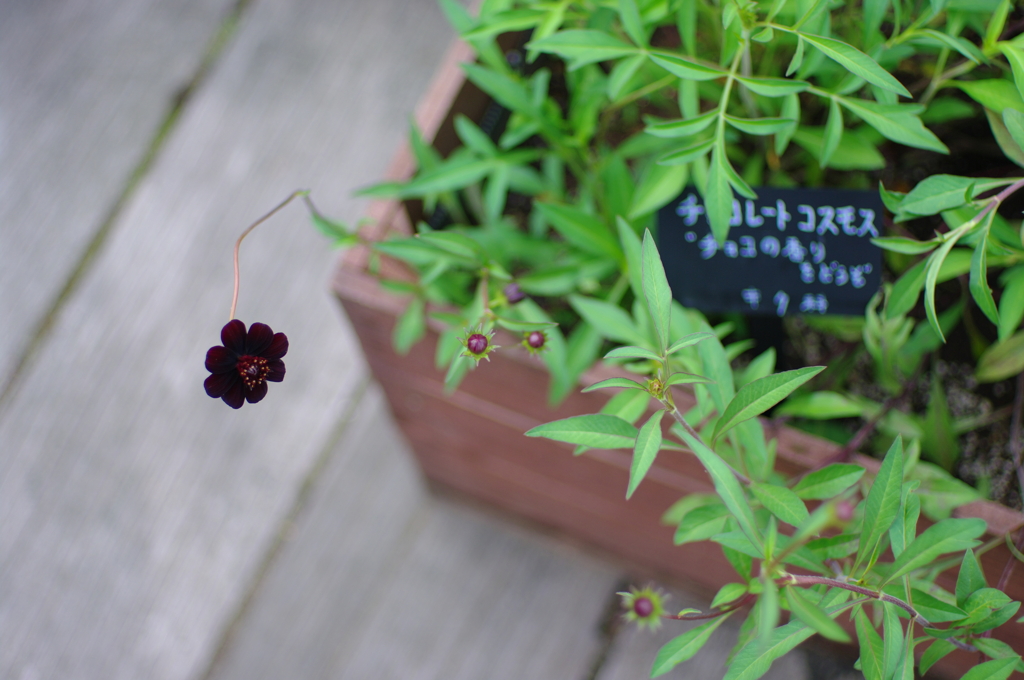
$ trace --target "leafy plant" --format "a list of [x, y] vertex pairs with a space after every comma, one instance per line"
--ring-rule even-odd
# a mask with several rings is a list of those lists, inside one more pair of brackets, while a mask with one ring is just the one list
[[[578, 416], [543, 424], [526, 433], [587, 447], [634, 449], [626, 497], [633, 494], [662, 450], [678, 450], [698, 458], [713, 482], [715, 495], [684, 498], [672, 512], [678, 520], [677, 544], [708, 539], [720, 545], [741, 579], [722, 588], [707, 614], [693, 609], [666, 616], [654, 592], [623, 594], [632, 619], [651, 624], [650, 618], [708, 621], [666, 644], [653, 663], [652, 678], [691, 658], [725, 619], [751, 606], [725, 679], [755, 680], [766, 672], [773, 661], [816, 633], [833, 640], [850, 641], [851, 626], [860, 648], [860, 668], [867, 679], [914, 678], [915, 648], [927, 646], [918, 666], [922, 673], [955, 648], [977, 651], [992, 659], [975, 667], [966, 677], [1005, 677], [1024, 666], [1016, 651], [986, 634], [1015, 616], [1021, 604], [987, 584], [977, 560], [986, 526], [981, 519], [943, 519], [918, 533], [918, 520], [929, 491], [912, 473], [920, 464], [897, 436], [871, 481], [861, 466], [833, 463], [790, 481], [774, 471], [774, 442], [767, 442], [758, 417], [823, 369], [814, 367], [763, 375], [737, 389], [724, 347], [697, 314], [675, 306], [656, 248], [648, 231], [642, 243], [638, 315], [648, 320], [643, 344], [612, 349], [607, 360], [635, 359], [648, 377], [644, 383], [614, 377], [588, 389], [622, 388], [658, 405], [641, 427], [613, 413]], [[682, 382], [693, 384], [698, 404], [687, 414], [677, 409], [670, 386]], [[955, 592], [948, 592], [934, 582], [939, 572], [960, 565]], [[667, 414], [674, 422], [669, 431], [679, 442], [666, 441], [661, 424]], [[778, 625], [788, 609], [789, 622]]]

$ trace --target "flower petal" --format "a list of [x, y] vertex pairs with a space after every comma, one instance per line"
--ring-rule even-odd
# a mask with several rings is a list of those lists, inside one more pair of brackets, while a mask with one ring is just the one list
[[223, 346], [214, 346], [209, 349], [206, 356], [205, 365], [206, 369], [212, 373], [227, 373], [235, 370], [237, 363], [237, 357]]
[[204, 382], [204, 386], [208, 395], [213, 398], [219, 398], [223, 396], [236, 384], [242, 384], [237, 373], [220, 373], [210, 375]]
[[260, 382], [250, 390], [248, 388], [245, 392], [245, 397], [249, 403], [256, 403], [262, 400], [266, 396], [268, 389], [267, 382]]
[[275, 382], [281, 382], [285, 375], [285, 363], [279, 359], [269, 359], [268, 364], [269, 371], [264, 380]]
[[262, 356], [264, 351], [272, 344], [274, 334], [271, 328], [267, 325], [262, 323], [256, 322], [249, 327], [246, 343], [246, 354], [257, 356]]
[[288, 339], [284, 333], [276, 333], [268, 349], [261, 353], [263, 357], [269, 359], [279, 359], [286, 355], [289, 347]]
[[246, 334], [245, 324], [241, 321], [237, 319], [232, 319], [222, 328], [221, 337], [224, 347], [238, 355], [245, 354]]
[[245, 400], [244, 395], [244, 387], [242, 382], [239, 379], [222, 397], [223, 401], [231, 407], [238, 410], [243, 405]]

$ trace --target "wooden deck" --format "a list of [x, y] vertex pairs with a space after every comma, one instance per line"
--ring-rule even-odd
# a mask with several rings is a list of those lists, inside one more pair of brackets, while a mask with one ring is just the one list
[[[355, 223], [366, 206], [351, 193], [380, 177], [406, 132], [408, 116], [453, 36], [434, 0], [179, 0], [66, 0], [62, 2], [0, 2], [0, 678], [15, 680], [81, 679], [250, 680], [259, 678], [620, 679], [646, 677], [658, 645], [682, 627], [647, 636], [607, 624], [614, 593], [628, 578], [627, 569], [481, 509], [432, 493], [419, 476], [326, 283], [335, 256], [309, 224], [301, 205], [291, 206], [243, 246], [239, 316], [289, 334], [288, 377], [261, 403], [236, 412], [203, 394], [203, 356], [229, 315], [232, 245], [241, 229], [297, 188], [309, 188], [324, 213]], [[723, 628], [706, 651], [669, 677], [703, 679], [719, 676], [735, 629]], [[770, 678], [809, 677], [799, 651], [776, 664]], [[695, 597], [678, 592], [672, 602], [686, 607]]]

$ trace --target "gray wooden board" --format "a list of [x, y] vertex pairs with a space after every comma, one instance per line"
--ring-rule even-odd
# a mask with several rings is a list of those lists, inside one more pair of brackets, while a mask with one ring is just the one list
[[[123, 213], [91, 272], [73, 295], [30, 374], [0, 419], [0, 678], [189, 678], [204, 673], [224, 628], [232, 619], [309, 470], [331, 436], [365, 370], [357, 345], [326, 285], [334, 256], [297, 205], [263, 227], [243, 246], [239, 316], [246, 322], [264, 321], [291, 338], [287, 378], [261, 403], [236, 412], [203, 394], [203, 356], [227, 318], [231, 292], [231, 247], [241, 229], [297, 187], [311, 187], [325, 213], [356, 221], [365, 206], [349, 197], [353, 189], [381, 177], [406, 132], [408, 116], [453, 35], [433, 0], [338, 3], [331, 0], [254, 3], [222, 60], [185, 111], [157, 163]], [[60, 125], [77, 125], [71, 114]]]
[[0, 330], [0, 387], [4, 383], [32, 333], [121, 192], [134, 166], [138, 164], [177, 92], [192, 78], [213, 35], [233, 4], [232, 0], [83, 0], [63, 1], [5, 0], [0, 3]]
[[[650, 671], [660, 648], [674, 638], [698, 626], [701, 622], [666, 622], [658, 631], [641, 630], [634, 626], [627, 626], [617, 637], [597, 680], [631, 680], [650, 677]], [[734, 617], [722, 624], [694, 657], [678, 666], [663, 677], [669, 680], [712, 680], [724, 677], [727, 670], [726, 661], [736, 640], [741, 619]], [[806, 680], [809, 676], [802, 652], [795, 650], [774, 662], [768, 672], [762, 677], [766, 680]], [[670, 611], [692, 608], [708, 611], [708, 603], [682, 591], [672, 591], [667, 606]]]
[[360, 409], [343, 445], [322, 474], [309, 506], [234, 631], [210, 680], [251, 680], [278, 678], [475, 679], [584, 678], [598, 643], [596, 623], [615, 579], [614, 569], [580, 553], [488, 515], [433, 498], [428, 500], [397, 459], [405, 453], [393, 434], [394, 426], [376, 392]]

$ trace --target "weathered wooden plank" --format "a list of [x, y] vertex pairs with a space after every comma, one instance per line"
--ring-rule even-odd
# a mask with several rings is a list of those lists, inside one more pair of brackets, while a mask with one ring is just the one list
[[81, 0], [66, 2], [0, 2], [0, 292], [0, 388], [4, 385], [16, 360], [125, 185], [134, 167], [139, 163], [179, 89], [185, 86], [196, 72], [208, 45], [233, 4], [233, 0], [203, 0], [173, 4], [157, 0]]
[[[648, 677], [659, 648], [674, 638], [697, 626], [701, 622], [679, 622], [667, 621], [658, 631], [641, 630], [635, 626], [627, 626], [619, 633], [597, 680], [631, 680]], [[697, 654], [662, 677], [679, 680], [713, 680], [724, 677], [727, 669], [727, 659], [736, 640], [741, 619], [734, 619], [722, 624]], [[796, 650], [775, 661], [763, 678], [767, 680], [804, 680], [810, 678], [802, 651]], [[668, 603], [668, 609], [677, 611], [689, 607], [708, 610], [708, 602], [682, 591], [672, 591]]]
[[326, 213], [355, 222], [364, 205], [348, 197], [353, 189], [381, 176], [406, 130], [407, 117], [452, 35], [433, 0], [383, 0], [371, 3], [304, 0], [286, 3], [253, 3], [230, 48], [186, 110], [156, 164], [119, 220], [94, 267], [70, 300], [32, 370], [0, 419], [0, 678], [186, 679], [204, 672], [223, 629], [232, 618], [308, 471], [328, 441], [366, 368], [325, 284], [333, 257], [297, 205], [264, 227], [243, 247], [240, 318], [264, 321], [291, 338], [287, 378], [262, 403], [234, 412], [203, 394], [203, 356], [226, 320], [231, 291], [231, 247], [241, 229], [297, 187], [310, 187]]

